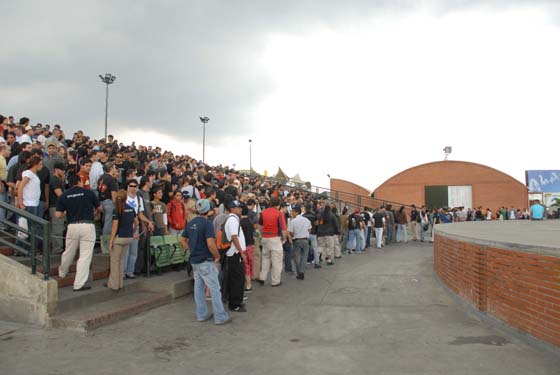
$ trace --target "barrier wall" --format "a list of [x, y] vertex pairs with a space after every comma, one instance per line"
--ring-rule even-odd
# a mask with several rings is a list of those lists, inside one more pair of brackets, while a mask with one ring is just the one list
[[489, 315], [516, 329], [555, 346], [560, 348], [560, 251], [557, 256], [537, 253], [531, 250], [523, 250], [522, 245], [515, 248], [502, 247], [450, 235], [438, 230], [435, 237], [434, 250], [435, 271], [441, 280], [456, 294], [481, 312]]

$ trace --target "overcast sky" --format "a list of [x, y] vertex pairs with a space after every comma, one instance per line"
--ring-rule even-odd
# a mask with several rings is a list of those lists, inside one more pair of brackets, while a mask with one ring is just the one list
[[560, 69], [560, 1], [384, 0], [342, 1], [13, 1], [0, 1], [2, 20], [0, 43], [0, 114], [30, 117], [32, 122], [59, 123], [70, 134], [79, 129], [96, 138], [103, 137], [105, 91], [98, 74], [111, 73], [118, 77], [110, 88], [109, 132], [123, 142], [157, 146], [202, 159], [202, 127], [198, 116], [209, 116], [206, 134], [206, 161], [212, 164], [223, 163], [242, 169], [249, 167], [249, 139], [252, 139], [253, 168], [273, 174], [280, 165], [288, 175], [298, 174], [315, 185], [328, 186], [327, 174], [357, 183], [371, 190], [398, 172], [416, 165], [443, 159], [443, 146], [453, 146], [451, 159], [482, 163], [503, 171], [524, 182], [525, 169], [560, 169], [558, 154]]

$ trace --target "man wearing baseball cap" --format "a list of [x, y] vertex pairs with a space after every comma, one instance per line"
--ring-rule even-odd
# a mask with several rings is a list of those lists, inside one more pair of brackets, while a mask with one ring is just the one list
[[[222, 325], [231, 322], [231, 319], [225, 310], [222, 301], [222, 296], [220, 290], [220, 284], [218, 278], [218, 268], [220, 264], [220, 256], [216, 246], [214, 230], [212, 224], [206, 218], [210, 209], [210, 205], [207, 199], [201, 199], [196, 202], [196, 209], [200, 216], [196, 217], [187, 223], [180, 238], [181, 244], [185, 250], [190, 250], [190, 262], [193, 268], [195, 281], [194, 288], [194, 296], [196, 308], [196, 317], [199, 322], [204, 322], [209, 320], [213, 317], [216, 325]], [[213, 314], [209, 313], [205, 298], [205, 287], [209, 288], [212, 301]]]

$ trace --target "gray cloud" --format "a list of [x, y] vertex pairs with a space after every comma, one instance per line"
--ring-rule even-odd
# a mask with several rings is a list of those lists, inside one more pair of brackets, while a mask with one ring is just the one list
[[272, 88], [272, 84], [257, 62], [269, 36], [276, 33], [299, 33], [312, 30], [318, 26], [336, 28], [342, 25], [370, 20], [370, 16], [412, 11], [423, 8], [442, 13], [482, 4], [501, 8], [519, 4], [552, 4], [547, 1], [442, 1], [366, 1], [304, 1], [121, 1], [117, 2], [85, 1], [4, 1], [0, 7], [4, 22], [0, 50], [1, 113], [32, 117], [32, 121], [59, 123], [72, 130], [83, 128], [87, 133], [101, 135], [104, 117], [104, 88], [97, 75], [109, 72], [119, 77], [110, 90], [110, 124], [145, 129], [157, 128], [164, 132], [173, 132], [184, 138], [199, 138], [200, 130], [199, 115], [208, 115], [222, 131], [222, 136], [250, 134], [253, 126], [249, 117], [250, 111]]

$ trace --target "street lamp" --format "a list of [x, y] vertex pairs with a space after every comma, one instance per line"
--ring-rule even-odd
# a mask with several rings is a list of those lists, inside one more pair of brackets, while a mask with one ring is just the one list
[[105, 76], [99, 75], [100, 78], [102, 82], [106, 84], [106, 99], [105, 120], [105, 131], [104, 135], [105, 139], [105, 142], [107, 142], [107, 127], [108, 107], [108, 99], [109, 85], [113, 83], [117, 77], [109, 73], [106, 73]]
[[252, 144], [252, 140], [250, 138], [249, 140], [249, 145], [250, 161], [250, 172], [254, 171], [253, 170], [252, 165], [252, 147], [251, 149]]
[[207, 123], [208, 123], [210, 119], [206, 116], [202, 117], [199, 117], [201, 122], [203, 123], [203, 163], [205, 163], [205, 127]]

